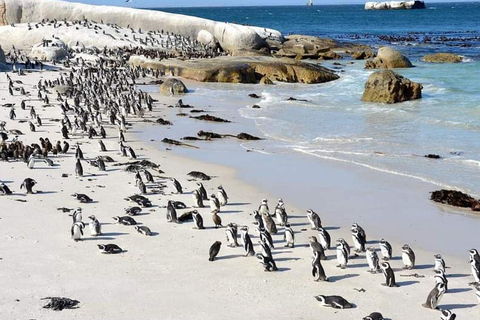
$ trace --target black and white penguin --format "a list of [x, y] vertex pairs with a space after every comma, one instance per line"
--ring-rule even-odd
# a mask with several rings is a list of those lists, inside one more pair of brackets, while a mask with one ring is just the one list
[[102, 253], [107, 254], [117, 254], [122, 252], [123, 251], [118, 245], [114, 244], [97, 244], [98, 248], [100, 249]]
[[404, 265], [404, 269], [408, 269], [410, 270], [414, 268], [415, 264], [415, 254], [413, 250], [408, 246], [410, 245], [405, 244], [402, 248], [402, 260], [405, 266]]
[[215, 209], [212, 213], [212, 219], [214, 223], [215, 227], [215, 228], [222, 227], [223, 227], [221, 218], [218, 214], [218, 211], [216, 210]]
[[94, 215], [92, 215], [88, 217], [90, 219], [89, 223], [89, 227], [91, 236], [97, 236], [101, 235], [101, 225]]
[[225, 206], [228, 202], [228, 196], [224, 188], [220, 184], [217, 189], [217, 197], [221, 206]]
[[271, 235], [269, 231], [267, 229], [263, 228], [257, 228], [257, 229], [259, 233], [259, 237], [262, 242], [269, 246], [269, 248], [274, 248], [273, 240]]
[[338, 263], [337, 267], [344, 269], [347, 267], [349, 259], [349, 249], [347, 249], [348, 245], [348, 243], [346, 246], [346, 243], [339, 240], [336, 245], [336, 251], [337, 263]]
[[195, 209], [192, 213], [192, 215], [195, 225], [194, 229], [205, 229], [203, 223], [203, 219], [199, 212], [196, 210]]
[[220, 203], [219, 201], [214, 194], [211, 194], [209, 202], [210, 204], [210, 209], [212, 213], [215, 211], [220, 212]]
[[64, 143], [62, 150], [62, 154], [66, 154], [67, 153], [69, 149], [69, 145], [67, 141], [62, 142]]
[[128, 150], [132, 159], [137, 159], [137, 158], [136, 154], [131, 146], [128, 146]]
[[76, 176], [81, 177], [83, 176], [83, 169], [82, 165], [80, 161], [81, 160], [77, 158], [75, 169], [75, 172]]
[[89, 203], [93, 201], [88, 195], [79, 193], [76, 193], [71, 196], [75, 198], [82, 203]]
[[318, 214], [311, 209], [310, 209], [308, 210], [307, 211], [307, 217], [311, 225], [312, 229], [317, 230], [319, 229], [317, 228], [322, 228], [322, 225], [321, 220]]
[[480, 256], [477, 250], [475, 249], [471, 249], [470, 251], [469, 249], [470, 261], [472, 276], [474, 277], [475, 283], [480, 283]]
[[370, 269], [369, 272], [373, 273], [377, 273], [377, 272], [379, 269], [379, 258], [374, 247], [373, 248], [372, 246], [367, 249], [366, 254], [367, 261]]
[[264, 242], [262, 241], [258, 241], [258, 244], [262, 247], [263, 253], [263, 255], [268, 257], [273, 258], [270, 247]]
[[363, 318], [363, 320], [384, 320], [383, 315], [381, 313], [377, 312], [374, 312], [369, 315]]
[[219, 241], [217, 241], [213, 243], [209, 250], [209, 261], [214, 261], [219, 252], [221, 247], [221, 242]]
[[102, 140], [98, 140], [99, 151], [100, 150], [102, 152], [106, 152], [107, 150], [105, 145]]
[[203, 201], [204, 200], [209, 200], [208, 197], [206, 190], [201, 182], [197, 182], [197, 185], [198, 189], [197, 189]]
[[203, 200], [201, 197], [200, 192], [199, 194], [198, 190], [194, 190], [192, 194], [193, 199], [194, 203], [193, 207], [202, 208], [204, 207]]
[[443, 284], [439, 283], [435, 285], [435, 286], [431, 291], [428, 296], [426, 302], [421, 305], [426, 308], [433, 309], [437, 309], [438, 304], [440, 300], [445, 292], [445, 288]]
[[253, 211], [253, 217], [254, 215], [255, 223], [253, 224], [257, 224], [259, 228], [263, 228], [265, 227], [264, 224], [262, 217], [258, 211], [256, 210]]
[[445, 271], [439, 270], [434, 270], [435, 274], [434, 279], [436, 284], [440, 283], [444, 285], [446, 292], [448, 289], [448, 281], [446, 276], [444, 272]]
[[366, 243], [367, 241], [367, 239], [365, 230], [357, 223], [353, 223], [351, 227], [351, 230], [353, 233], [353, 229], [357, 229], [361, 235], [365, 240]]
[[380, 248], [383, 258], [384, 261], [387, 261], [391, 259], [392, 257], [392, 251], [393, 253], [392, 247], [389, 242], [384, 239], [381, 239], [379, 244]]
[[263, 199], [260, 205], [259, 204], [258, 212], [263, 216], [264, 213], [269, 214], [268, 200], [267, 199]]
[[286, 243], [285, 247], [294, 248], [295, 243], [295, 239], [294, 232], [289, 223], [288, 222], [285, 224], [284, 233], [284, 239], [286, 242]]
[[321, 263], [320, 254], [319, 252], [315, 251], [314, 254], [312, 261], [312, 277], [313, 275], [315, 281], [328, 281], [328, 277], [326, 275], [323, 267]]
[[226, 237], [230, 247], [237, 247], [238, 245], [237, 237], [238, 233], [238, 226], [234, 223], [229, 223], [225, 231]]
[[385, 262], [381, 263], [381, 268], [383, 273], [385, 277], [385, 284], [383, 285], [390, 287], [398, 287], [398, 285], [396, 284], [394, 272], [389, 263], [388, 262]]
[[143, 172], [145, 176], [147, 182], [152, 183], [154, 183], [154, 180], [153, 176], [148, 170], [144, 169], [143, 168]]
[[276, 234], [277, 232], [277, 228], [275, 223], [271, 216], [267, 213], [263, 212], [265, 213], [262, 213], [262, 217], [265, 228], [268, 232], [272, 234]]
[[106, 166], [104, 160], [99, 155], [96, 160], [98, 167], [100, 171], [106, 171]]
[[27, 194], [32, 194], [34, 193], [33, 188], [37, 183], [34, 179], [30, 178], [25, 178], [20, 187], [20, 189], [25, 188], [27, 192]]
[[152, 234], [151, 229], [146, 226], [141, 226], [135, 225], [135, 227], [134, 227], [138, 233], [142, 234], [146, 236], [151, 236]]
[[183, 194], [183, 189], [180, 183], [174, 178], [173, 179], [173, 184], [178, 194]]
[[177, 213], [175, 207], [174, 209], [173, 203], [170, 199], [167, 204], [167, 222], [173, 222], [178, 223], [177, 217]]
[[274, 260], [272, 257], [265, 256], [261, 254], [257, 254], [257, 258], [258, 258], [260, 263], [264, 266], [264, 271], [270, 272], [271, 271], [277, 271], [278, 269]]
[[312, 251], [313, 256], [316, 253], [314, 252], [318, 252], [321, 260], [327, 260], [327, 258], [324, 252], [324, 250], [323, 248], [315, 236], [310, 236], [309, 239], [309, 244]]
[[137, 184], [137, 186], [141, 194], [146, 194], [147, 192], [147, 188], [145, 184], [144, 184], [142, 180], [139, 180]]
[[79, 241], [83, 235], [83, 230], [85, 227], [84, 223], [82, 222], [76, 222], [72, 224], [71, 229], [71, 236], [74, 241]]
[[135, 216], [139, 214], [142, 210], [140, 207], [136, 206], [132, 207], [125, 208], [125, 214], [126, 214], [130, 216]]
[[35, 165], [36, 160], [33, 154], [29, 157], [28, 163], [27, 161], [27, 166], [29, 169], [33, 169]]
[[132, 217], [128, 216], [116, 216], [112, 218], [116, 221], [117, 221], [117, 223], [124, 225], [137, 225], [137, 223]]
[[78, 222], [82, 222], [83, 218], [82, 217], [82, 210], [81, 208], [77, 208], [76, 211], [75, 209], [72, 215], [73, 223]]
[[76, 149], [76, 157], [75, 155], [76, 159], [78, 159], [83, 160], [84, 158], [83, 151], [81, 149], [79, 144], [77, 142]]
[[1, 183], [0, 186], [0, 194], [5, 195], [11, 195], [13, 193], [10, 189], [5, 183]]
[[354, 244], [355, 252], [360, 253], [360, 252], [364, 252], [366, 251], [365, 246], [366, 248], [366, 240], [364, 237], [364, 233], [359, 230], [361, 229], [356, 228], [352, 228], [352, 239]]
[[330, 235], [325, 228], [320, 228], [318, 229], [319, 235], [319, 241], [322, 246], [324, 250], [326, 250], [330, 249], [331, 243], [331, 237]]
[[442, 315], [441, 316], [441, 320], [455, 320], [456, 318], [456, 314], [452, 313], [450, 310], [446, 309], [442, 310], [441, 311]]
[[435, 254], [434, 256], [435, 260], [434, 265], [434, 270], [442, 270], [444, 273], [446, 269], [446, 265], [444, 260], [440, 254]]
[[279, 199], [277, 204], [275, 208], [275, 218], [278, 225], [284, 226], [288, 221], [288, 216], [286, 212], [285, 205], [282, 199]]
[[322, 306], [335, 308], [338, 309], [342, 309], [353, 308], [353, 305], [347, 301], [347, 300], [340, 296], [333, 296], [317, 295], [319, 296], [315, 296], [316, 300], [320, 302]]
[[255, 255], [255, 250], [254, 252], [253, 244], [250, 237], [248, 233], [248, 227], [242, 227], [241, 230], [241, 236], [245, 252], [246, 252], [245, 256], [251, 256]]

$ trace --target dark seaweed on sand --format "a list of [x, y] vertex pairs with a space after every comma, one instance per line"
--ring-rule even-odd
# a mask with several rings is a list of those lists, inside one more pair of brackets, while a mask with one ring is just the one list
[[64, 309], [74, 309], [79, 308], [76, 306], [80, 303], [78, 300], [74, 300], [69, 298], [61, 297], [47, 297], [40, 300], [42, 300], [50, 299], [50, 301], [47, 305], [43, 306], [43, 308], [54, 309], [52, 310], [60, 311]]
[[190, 118], [207, 121], [216, 122], [230, 123], [231, 121], [217, 117], [207, 114], [208, 115], [192, 116]]

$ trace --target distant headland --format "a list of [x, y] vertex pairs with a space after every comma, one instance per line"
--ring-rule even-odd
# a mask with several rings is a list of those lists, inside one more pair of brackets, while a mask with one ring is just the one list
[[365, 5], [365, 10], [394, 10], [415, 9], [425, 9], [426, 7], [424, 1], [390, 1], [388, 2], [367, 2]]

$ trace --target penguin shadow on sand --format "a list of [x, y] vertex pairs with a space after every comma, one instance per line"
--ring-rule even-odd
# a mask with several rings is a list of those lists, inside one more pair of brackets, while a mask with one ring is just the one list
[[447, 277], [450, 278], [458, 278], [472, 276], [469, 274], [447, 274]]
[[228, 203], [228, 206], [240, 206], [247, 205], [251, 205], [251, 203], [245, 203], [247, 202], [243, 203], [239, 202], [240, 203]]
[[455, 288], [451, 289], [448, 289], [447, 293], [453, 293], [451, 294], [460, 293], [471, 291], [472, 291], [472, 288]]
[[418, 269], [416, 270], [432, 269], [434, 268], [434, 265], [432, 264], [425, 264], [421, 265], [415, 265], [414, 269], [412, 270]]
[[[446, 309], [451, 310], [460, 309], [473, 308], [477, 306], [477, 304], [450, 304], [446, 305], [442, 305], [437, 307], [440, 309]], [[450, 292], [450, 291], [451, 290], [447, 291]]]
[[396, 283], [399, 287], [403, 287], [412, 285], [420, 283], [420, 281], [412, 280], [408, 281], [399, 281], [401, 282], [397, 281]]
[[[336, 282], [343, 280], [352, 278], [360, 276], [358, 275], [360, 274], [352, 273], [354, 274], [351, 273], [343, 275], [330, 276], [328, 277], [328, 281], [333, 283]], [[350, 269], [350, 266], [349, 267]]]
[[53, 191], [49, 190], [45, 191], [41, 190], [38, 190], [33, 193], [34, 194], [55, 194], [59, 192], [57, 191]]
[[218, 256], [214, 259], [216, 260], [226, 260], [238, 258], [246, 256], [243, 254], [229, 254], [231, 255], [226, 255]]

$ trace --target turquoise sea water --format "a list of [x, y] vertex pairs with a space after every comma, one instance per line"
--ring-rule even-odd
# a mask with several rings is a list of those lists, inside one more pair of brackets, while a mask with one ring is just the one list
[[[371, 71], [364, 70], [362, 61], [351, 64], [341, 60], [342, 66], [335, 66], [327, 62], [322, 65], [335, 69], [341, 77], [338, 81], [317, 85], [277, 84], [273, 86], [257, 86], [255, 92], [262, 96], [262, 100], [247, 101], [237, 110], [241, 116], [253, 120], [256, 126], [268, 139], [259, 144], [267, 153], [294, 153], [352, 163], [372, 169], [429, 181], [445, 187], [455, 187], [474, 194], [480, 194], [480, 181], [476, 178], [480, 172], [480, 3], [428, 4], [427, 10], [393, 11], [364, 11], [362, 6], [265, 7], [205, 8], [184, 8], [162, 9], [171, 12], [193, 15], [217, 20], [250, 24], [278, 29], [284, 33], [296, 33], [332, 37], [340, 40], [360, 42], [373, 46], [392, 45], [408, 56], [417, 67], [397, 71], [403, 75], [424, 85], [423, 99], [415, 101], [392, 105], [360, 102], [363, 86]], [[433, 52], [454, 52], [464, 56], [466, 62], [458, 64], [429, 64], [421, 61], [422, 55]], [[220, 85], [204, 88], [200, 93], [228, 103], [232, 97], [232, 90], [244, 91], [241, 86]], [[443, 160], [433, 160], [422, 157], [430, 153], [442, 155]], [[308, 100], [308, 102], [286, 101], [290, 96]], [[260, 105], [262, 109], [251, 109], [253, 103]]]

